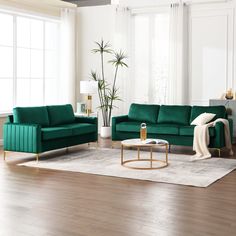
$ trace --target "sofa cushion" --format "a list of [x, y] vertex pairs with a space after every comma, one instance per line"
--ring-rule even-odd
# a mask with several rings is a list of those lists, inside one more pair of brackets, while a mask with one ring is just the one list
[[186, 106], [168, 105], [162, 105], [160, 108], [159, 114], [158, 117], [158, 123], [161, 124], [174, 124], [185, 125], [189, 125], [189, 121], [191, 112], [191, 106]]
[[[154, 124], [148, 123], [147, 126], [147, 133], [156, 134], [165, 134], [178, 135], [179, 131], [177, 126], [173, 124]], [[122, 122], [117, 124], [116, 126], [116, 130], [120, 132], [140, 132], [140, 122], [134, 122], [128, 121], [130, 122]]]
[[63, 124], [73, 123], [75, 122], [75, 118], [72, 106], [69, 104], [65, 104], [67, 105], [59, 105], [47, 106], [48, 114], [49, 116], [50, 126], [55, 126]]
[[73, 136], [86, 134], [90, 133], [97, 132], [97, 126], [95, 124], [85, 123], [76, 123], [72, 124], [67, 124], [59, 127], [63, 127], [71, 130]]
[[201, 114], [206, 112], [207, 113], [212, 113], [217, 115], [211, 120], [215, 120], [219, 118], [227, 118], [226, 110], [225, 106], [193, 106], [192, 109], [191, 114], [190, 123], [197, 117]]
[[174, 124], [156, 124], [158, 125], [151, 126], [149, 127], [148, 132], [156, 134], [160, 134], [173, 135], [179, 135], [179, 126]]
[[17, 107], [13, 109], [13, 117], [14, 123], [21, 123], [34, 124], [38, 124], [42, 126], [43, 127], [49, 126], [49, 118], [47, 108], [44, 106], [40, 107]]
[[[181, 126], [179, 129], [179, 135], [184, 136], [193, 136], [194, 134], [194, 130], [195, 126], [191, 125], [192, 126]], [[212, 138], [213, 137], [215, 136], [215, 128], [213, 127], [209, 127], [209, 134]]]
[[140, 132], [140, 128], [141, 122], [129, 121], [125, 122], [121, 122], [116, 125], [116, 131], [125, 132]]
[[139, 104], [138, 104], [132, 103], [129, 110], [128, 118], [131, 120], [150, 123], [156, 123], [160, 105]]
[[67, 128], [61, 127], [46, 127], [48, 128], [43, 128], [41, 129], [42, 135], [42, 140], [48, 140], [60, 138], [64, 138], [67, 137], [72, 136], [72, 130]]

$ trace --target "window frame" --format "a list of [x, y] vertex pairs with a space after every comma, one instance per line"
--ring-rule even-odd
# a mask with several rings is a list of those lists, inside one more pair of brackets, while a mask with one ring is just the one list
[[[60, 22], [60, 18], [47, 16], [41, 16], [23, 13], [22, 12], [14, 11], [7, 10], [0, 8], [0, 14], [4, 14], [9, 15], [13, 17], [13, 24], [12, 28], [13, 34], [13, 41], [12, 46], [9, 46], [2, 44], [1, 47], [8, 47], [12, 48], [13, 52], [13, 66], [12, 64], [13, 73], [12, 77], [1, 77], [0, 79], [8, 79], [12, 81], [13, 83], [13, 101], [12, 108], [9, 110], [0, 110], [0, 117], [5, 117], [10, 114], [12, 114], [12, 109], [17, 106], [17, 83], [19, 76], [17, 76], [17, 50], [20, 49], [25, 48], [21, 46], [17, 46], [17, 19], [18, 17], [22, 17], [31, 20], [38, 20], [42, 22], [43, 24], [43, 48], [39, 50], [43, 53], [43, 69], [42, 78], [34, 78], [37, 79], [42, 79], [43, 83], [43, 103], [40, 105], [46, 105], [45, 96], [45, 84], [46, 80], [54, 80], [59, 81], [59, 73], [58, 69], [55, 76], [55, 78], [47, 77], [46, 76], [45, 70], [46, 66], [46, 52], [51, 51], [56, 52], [59, 57], [60, 52], [59, 51], [59, 47], [60, 39], [58, 39], [58, 44], [55, 50], [49, 49], [47, 49], [45, 44], [46, 36], [46, 23], [52, 23], [56, 24], [58, 29], [57, 36], [58, 38], [59, 36]], [[20, 79], [27, 79], [32, 80], [31, 74], [30, 76], [26, 78], [21, 77]], [[29, 50], [35, 49], [30, 45]], [[59, 58], [58, 60], [58, 67], [59, 69]]]

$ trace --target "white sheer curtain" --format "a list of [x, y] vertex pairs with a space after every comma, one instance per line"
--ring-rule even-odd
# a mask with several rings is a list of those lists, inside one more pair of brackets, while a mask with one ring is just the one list
[[183, 104], [187, 103], [188, 99], [187, 82], [187, 64], [188, 66], [187, 59], [187, 21], [186, 16], [187, 12], [186, 7], [184, 3], [180, 2], [181, 3], [177, 3], [171, 4], [170, 13], [170, 41], [169, 72], [168, 95], [167, 103], [172, 104]]
[[165, 104], [167, 101], [167, 96], [169, 73], [169, 13], [169, 8], [161, 9], [154, 12], [134, 13], [133, 16], [132, 61], [132, 84], [130, 92], [132, 95], [134, 102], [143, 103], [148, 103]]
[[76, 81], [75, 66], [76, 54], [75, 39], [76, 41], [75, 35], [76, 17], [76, 13], [74, 9], [61, 9], [61, 17], [60, 40], [60, 68], [59, 101], [61, 103], [69, 103], [75, 106], [76, 94]]
[[123, 51], [127, 57], [126, 62], [127, 63], [129, 67], [128, 68], [124, 67], [119, 69], [117, 82], [116, 87], [119, 88], [119, 94], [122, 101], [115, 102], [118, 108], [117, 110], [116, 107], [113, 111], [113, 115], [123, 114], [127, 114], [132, 99], [130, 95], [130, 88], [132, 87], [132, 83], [130, 79], [130, 68], [131, 64], [130, 61], [131, 57], [130, 53], [131, 43], [130, 36], [131, 32], [131, 15], [130, 10], [126, 7], [117, 6], [116, 10], [115, 25], [115, 31], [114, 46], [116, 51]]

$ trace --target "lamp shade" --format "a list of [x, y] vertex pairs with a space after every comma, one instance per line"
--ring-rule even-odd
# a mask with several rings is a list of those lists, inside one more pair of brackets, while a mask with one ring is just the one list
[[97, 92], [98, 84], [98, 82], [96, 81], [80, 81], [80, 93], [83, 94], [93, 94]]

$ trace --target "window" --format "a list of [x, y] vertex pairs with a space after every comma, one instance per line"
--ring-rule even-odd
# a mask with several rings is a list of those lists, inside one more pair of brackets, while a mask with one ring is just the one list
[[166, 103], [167, 96], [169, 61], [169, 13], [152, 13], [150, 14], [137, 14], [133, 16], [133, 43], [134, 41], [132, 52], [133, 63], [134, 71], [133, 69], [134, 86], [133, 95], [134, 101], [139, 102], [154, 103], [161, 104]]
[[14, 106], [33, 106], [51, 104], [56, 104], [58, 96], [57, 91], [59, 72], [58, 57], [59, 26], [59, 22], [53, 21], [49, 19], [41, 19], [2, 12], [0, 12], [0, 30], [1, 34], [0, 41], [0, 107], [0, 113], [11, 111]]

